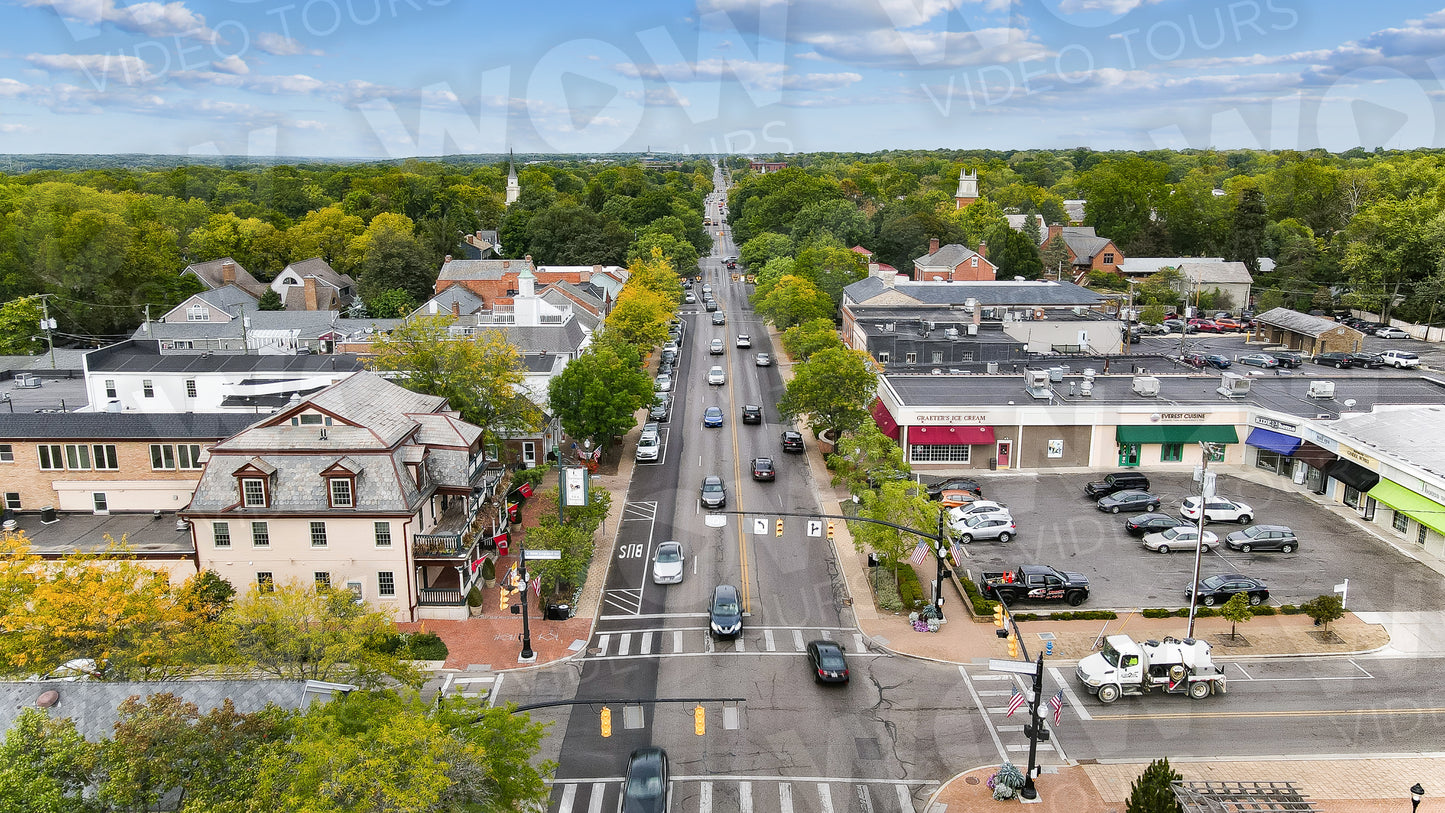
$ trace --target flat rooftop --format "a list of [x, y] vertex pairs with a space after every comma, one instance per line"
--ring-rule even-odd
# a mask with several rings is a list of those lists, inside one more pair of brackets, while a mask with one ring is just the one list
[[42, 523], [40, 513], [23, 512], [11, 515], [25, 535], [35, 553], [43, 555], [58, 555], [78, 552], [93, 552], [105, 549], [113, 539], [117, 544], [124, 540], [134, 553], [145, 558], [183, 558], [192, 555], [194, 548], [189, 530], [177, 530], [175, 512], [162, 512], [158, 518], [150, 513], [115, 513], [107, 515], [84, 513], [58, 513], [55, 523]]
[[352, 354], [312, 355], [193, 354], [160, 354], [156, 341], [128, 340], [90, 353], [87, 358], [90, 373], [109, 371], [121, 372], [224, 373], [255, 373], [264, 372], [302, 375], [360, 371], [366, 369], [357, 355]]
[[41, 410], [76, 411], [89, 406], [84, 377], [64, 378], [45, 378], [42, 372], [40, 388], [18, 388], [14, 379], [0, 381], [0, 413], [34, 413]]

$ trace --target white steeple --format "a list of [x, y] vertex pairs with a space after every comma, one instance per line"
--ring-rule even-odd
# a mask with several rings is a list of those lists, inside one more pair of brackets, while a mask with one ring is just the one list
[[955, 196], [957, 209], [965, 208], [979, 197], [978, 188], [977, 171], [970, 173], [965, 170], [960, 170], [959, 184]]
[[520, 192], [520, 187], [514, 164], [512, 153], [509, 149], [509, 171], [506, 185], [505, 200], [505, 204], [509, 206], [518, 199]]

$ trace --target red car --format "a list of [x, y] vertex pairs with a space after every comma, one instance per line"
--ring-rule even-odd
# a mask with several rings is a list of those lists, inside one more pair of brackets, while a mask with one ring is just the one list
[[1219, 333], [1223, 332], [1219, 324], [1212, 320], [1208, 319], [1190, 319], [1188, 324], [1199, 332], [1208, 332]]
[[1231, 318], [1217, 318], [1213, 320], [1220, 329], [1226, 331], [1238, 331], [1242, 330], [1246, 327], [1239, 322]]

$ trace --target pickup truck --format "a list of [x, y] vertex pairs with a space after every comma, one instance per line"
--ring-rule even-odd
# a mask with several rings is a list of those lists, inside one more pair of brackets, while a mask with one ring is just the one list
[[1071, 606], [1079, 606], [1089, 595], [1089, 581], [1083, 574], [1063, 571], [1044, 565], [1023, 565], [1012, 571], [984, 572], [980, 590], [984, 597], [998, 600], [1010, 605], [1020, 599], [1042, 601], [1064, 600]]

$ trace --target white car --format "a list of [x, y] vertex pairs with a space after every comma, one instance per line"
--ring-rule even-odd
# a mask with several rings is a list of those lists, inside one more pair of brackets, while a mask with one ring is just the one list
[[994, 501], [976, 500], [967, 504], [954, 507], [949, 510], [949, 521], [951, 526], [960, 525], [968, 519], [974, 516], [987, 515], [1002, 515], [1011, 518], [1011, 513], [1007, 507]]
[[685, 558], [681, 544], [675, 541], [664, 541], [659, 544], [654, 556], [652, 568], [652, 579], [655, 584], [675, 584], [683, 582]]
[[1374, 332], [1375, 337], [1394, 339], [1401, 339], [1410, 338], [1410, 334], [1399, 328], [1391, 326], [1377, 328]]
[[635, 455], [636, 462], [657, 462], [660, 457], [661, 443], [659, 434], [655, 431], [646, 431], [640, 436]]
[[658, 376], [656, 382], [655, 387], [656, 391], [661, 393], [670, 392], [672, 388], [672, 378], [670, 374], [663, 373]]
[[[1206, 522], [1237, 522], [1241, 524], [1249, 524], [1253, 518], [1253, 509], [1247, 504], [1226, 498], [1217, 496], [1209, 498], [1204, 507], [1204, 518]], [[1180, 513], [1185, 519], [1199, 520], [1201, 499], [1197, 496], [1184, 499]]]
[[772, 365], [772, 357], [767, 353], [757, 353], [755, 359], [755, 364], [759, 367], [767, 367]]
[[707, 380], [709, 385], [722, 385], [726, 383], [725, 372], [721, 366], [712, 366], [707, 375]]
[[741, 348], [751, 348], [751, 340], [749, 334], [743, 333], [745, 334], [738, 334], [736, 338], [736, 347]]
[[1008, 514], [994, 514], [976, 515], [968, 518], [952, 529], [960, 543], [966, 544], [975, 540], [994, 539], [1004, 543], [1009, 542], [1017, 532], [1015, 523]]
[[[1199, 545], [1199, 530], [1191, 526], [1179, 526], [1143, 536], [1142, 544], [1149, 550], [1160, 553], [1185, 550], [1194, 551]], [[1217, 535], [1206, 530], [1203, 535], [1203, 549], [1206, 553], [1218, 543]]]
[[1416, 368], [1420, 366], [1421, 361], [1418, 355], [1414, 352], [1398, 350], [1391, 350], [1380, 353], [1380, 357], [1383, 363], [1398, 368]]

